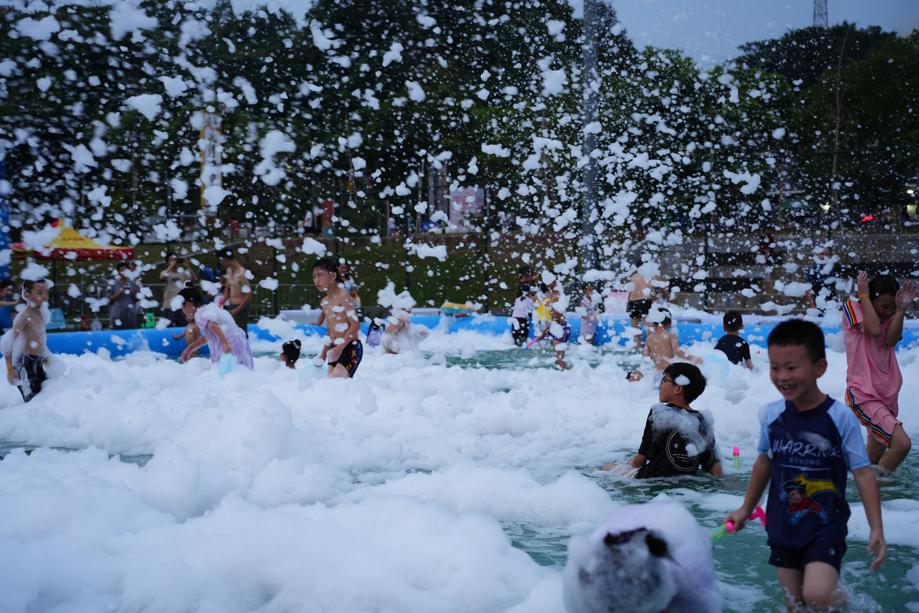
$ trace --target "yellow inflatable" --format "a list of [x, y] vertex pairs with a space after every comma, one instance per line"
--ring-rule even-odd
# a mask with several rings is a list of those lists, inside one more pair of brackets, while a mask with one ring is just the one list
[[472, 305], [459, 303], [445, 302], [440, 308], [442, 314], [459, 318], [466, 317], [475, 314], [476, 310]]

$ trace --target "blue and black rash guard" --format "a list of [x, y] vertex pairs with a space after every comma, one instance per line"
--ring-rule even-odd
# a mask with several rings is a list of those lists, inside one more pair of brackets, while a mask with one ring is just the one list
[[761, 427], [758, 451], [767, 454], [771, 460], [771, 476], [767, 504], [768, 545], [800, 549], [816, 539], [845, 540], [850, 510], [845, 498], [847, 473], [869, 465], [860, 426], [851, 410], [829, 397], [823, 403], [811, 410], [800, 411], [792, 404], [782, 400], [764, 406], [761, 413]]

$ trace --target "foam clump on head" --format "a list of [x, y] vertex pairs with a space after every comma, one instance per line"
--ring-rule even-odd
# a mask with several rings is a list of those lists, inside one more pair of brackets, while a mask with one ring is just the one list
[[573, 537], [569, 543], [568, 558], [563, 577], [563, 593], [566, 610], [570, 613], [592, 613], [598, 611], [626, 611], [657, 612], [663, 610], [680, 613], [721, 611], [722, 603], [714, 570], [710, 538], [686, 509], [678, 503], [657, 500], [649, 503], [624, 506], [618, 509], [592, 534]]
[[662, 323], [669, 318], [669, 312], [661, 308], [655, 309], [647, 315], [646, 319], [648, 322], [657, 324]]
[[679, 375], [674, 380], [677, 385], [685, 386], [690, 384], [691, 383], [689, 379], [689, 378], [684, 375]]

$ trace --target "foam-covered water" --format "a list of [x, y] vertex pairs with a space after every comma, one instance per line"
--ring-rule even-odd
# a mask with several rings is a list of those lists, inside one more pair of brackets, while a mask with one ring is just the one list
[[[545, 368], [555, 359], [551, 352], [514, 349], [508, 337], [434, 333], [416, 353], [392, 356], [368, 350], [355, 380], [329, 381], [308, 361], [320, 340], [304, 336], [304, 358], [295, 372], [268, 355], [256, 359], [256, 370], [239, 369], [222, 379], [205, 359], [182, 365], [150, 353], [135, 353], [116, 363], [98, 356], [63, 357], [70, 370], [25, 406], [12, 386], [0, 390], [0, 514], [0, 610], [287, 611], [291, 610], [562, 611], [561, 576], [568, 537], [594, 529], [617, 505], [667, 496], [683, 503], [704, 526], [713, 528], [740, 503], [755, 451], [758, 406], [775, 397], [761, 353], [753, 353], [758, 372], [733, 369], [726, 378], [716, 376], [696, 405], [713, 413], [717, 443], [724, 458], [740, 446], [742, 467], [738, 472], [726, 461], [726, 478], [697, 477], [668, 482], [632, 482], [593, 470], [604, 462], [625, 460], [636, 451], [650, 406], [658, 399], [651, 377], [629, 384], [622, 369], [629, 356], [572, 346], [570, 372]], [[890, 560], [879, 576], [868, 572], [867, 526], [860, 504], [854, 504], [843, 576], [855, 610], [904, 610], [919, 606], [919, 474], [912, 454], [899, 475], [883, 484], [882, 494]], [[716, 567], [728, 610], [780, 610], [781, 602], [761, 528], [754, 527], [714, 543]], [[917, 350], [899, 354], [905, 380], [900, 413], [911, 436], [919, 435]], [[844, 389], [845, 356], [832, 351], [823, 389], [838, 398]], [[264, 342], [256, 351], [278, 349]], [[709, 347], [690, 348], [704, 356]]]

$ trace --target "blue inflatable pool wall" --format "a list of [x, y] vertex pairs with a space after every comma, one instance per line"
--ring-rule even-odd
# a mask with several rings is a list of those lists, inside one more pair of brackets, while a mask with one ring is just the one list
[[[174, 340], [172, 335], [179, 335], [184, 328], [148, 329], [49, 333], [48, 338], [49, 350], [54, 353], [76, 354], [106, 352], [114, 359], [136, 351], [155, 351], [177, 359], [185, 346], [184, 339]], [[414, 324], [451, 333], [464, 331], [492, 335], [510, 334], [509, 317], [483, 315], [461, 318], [433, 315], [416, 315], [412, 320]], [[719, 322], [677, 321], [674, 325], [682, 344], [687, 345], [697, 342], [714, 343], [723, 333]], [[632, 341], [626, 330], [630, 327], [629, 320], [625, 316], [604, 318], [599, 322], [595, 343], [603, 345], [612, 344], [624, 346]], [[764, 347], [769, 333], [779, 320], [748, 324], [742, 334], [749, 343]], [[284, 340], [257, 325], [250, 324], [248, 328], [250, 338], [273, 342]], [[919, 335], [919, 327], [911, 320], [904, 330], [904, 338], [899, 347], [908, 347], [915, 344]], [[307, 336], [325, 334], [325, 328], [304, 324], [294, 325]], [[574, 343], [579, 339], [580, 320], [574, 316], [569, 318]], [[840, 327], [824, 328], [825, 335], [834, 335], [840, 332]], [[367, 323], [362, 326], [362, 333], [366, 335]]]

